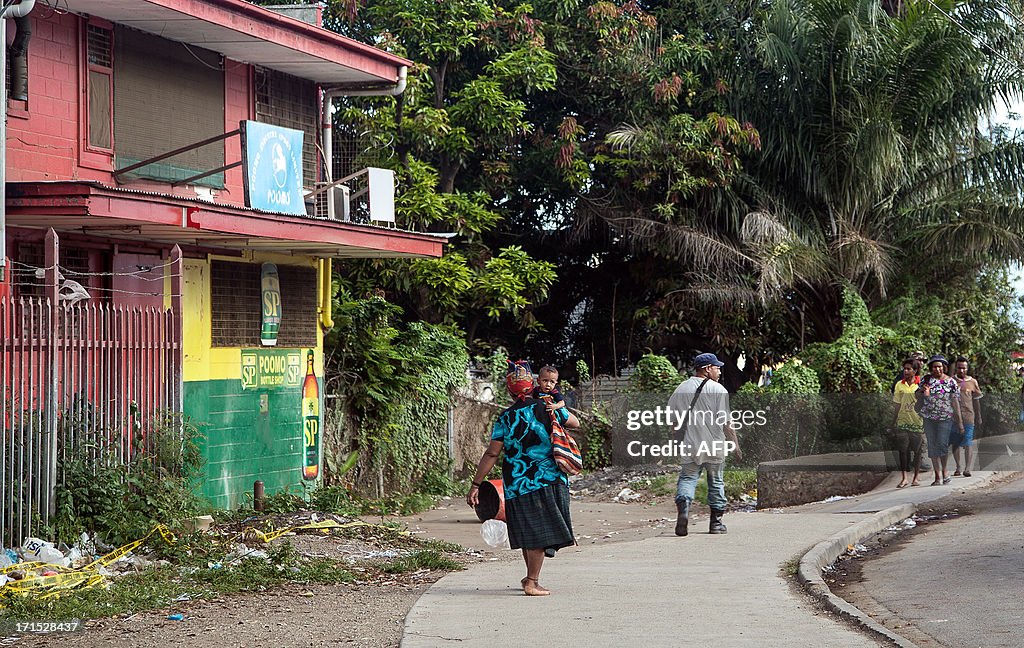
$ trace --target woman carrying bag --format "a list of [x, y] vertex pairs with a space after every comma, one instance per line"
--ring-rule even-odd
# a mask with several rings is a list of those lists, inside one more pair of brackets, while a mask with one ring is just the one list
[[[524, 593], [529, 596], [546, 596], [551, 592], [539, 585], [538, 578], [546, 555], [553, 555], [558, 549], [575, 544], [570, 517], [568, 479], [555, 462], [551, 441], [550, 416], [544, 401], [532, 398], [533, 374], [527, 362], [509, 363], [506, 385], [515, 402], [497, 417], [493, 427], [490, 443], [481, 458], [466, 500], [471, 507], [479, 502], [479, 486], [503, 452], [502, 474], [505, 500], [505, 510], [510, 546], [522, 550], [527, 572], [521, 583]], [[564, 427], [579, 427], [579, 422], [565, 407], [553, 411]]]

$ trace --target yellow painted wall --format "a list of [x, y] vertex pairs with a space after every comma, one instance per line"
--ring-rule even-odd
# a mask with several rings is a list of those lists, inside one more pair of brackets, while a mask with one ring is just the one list
[[[268, 493], [301, 489], [303, 480], [304, 450], [301, 386], [271, 390], [243, 390], [241, 380], [241, 348], [212, 348], [211, 313], [211, 261], [220, 259], [257, 265], [266, 262], [323, 269], [316, 258], [266, 254], [248, 254], [245, 258], [217, 257], [184, 260], [182, 284], [184, 409], [204, 433], [200, 445], [205, 464], [199, 491], [217, 507], [232, 508], [240, 505], [256, 480], [263, 481]], [[323, 389], [323, 332], [318, 325], [313, 367]], [[318, 276], [315, 284], [307, 287], [321, 295], [323, 277]], [[254, 300], [253, 309], [261, 310], [261, 303]], [[319, 321], [325, 313], [317, 313]]]
[[[182, 299], [183, 315], [183, 378], [185, 382], [230, 379], [241, 380], [241, 348], [212, 347], [210, 265], [211, 260], [220, 260], [261, 264], [265, 262], [318, 268], [318, 260], [311, 257], [296, 257], [288, 255], [252, 253], [244, 258], [209, 256], [205, 259], [185, 259], [183, 263]], [[323, 330], [318, 324], [315, 354], [315, 369], [318, 376], [323, 376]], [[260, 303], [253, 303], [253, 309], [261, 309]], [[318, 275], [318, 285], [323, 278]]]

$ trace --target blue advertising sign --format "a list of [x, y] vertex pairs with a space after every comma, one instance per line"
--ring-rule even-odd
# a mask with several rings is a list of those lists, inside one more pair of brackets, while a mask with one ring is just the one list
[[251, 121], [243, 121], [241, 125], [245, 203], [252, 208], [275, 212], [302, 215], [306, 214], [302, 185], [303, 177], [302, 152], [304, 135], [302, 131]]

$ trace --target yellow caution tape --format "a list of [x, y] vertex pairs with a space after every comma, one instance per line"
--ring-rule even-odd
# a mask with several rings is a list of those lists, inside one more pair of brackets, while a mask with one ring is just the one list
[[[252, 527], [248, 527], [239, 533], [235, 539], [242, 539], [249, 536], [254, 537], [265, 543], [268, 543], [281, 536], [294, 531], [303, 530], [320, 530], [325, 531], [333, 529], [340, 529], [367, 526], [371, 527], [376, 525], [359, 520], [343, 523], [332, 520], [326, 520], [297, 526], [283, 528], [268, 532], [264, 532]], [[402, 535], [409, 535], [408, 531], [396, 531], [395, 533]]]
[[[157, 525], [144, 537], [120, 547], [99, 558], [79, 569], [40, 562], [26, 562], [10, 565], [0, 570], [0, 574], [7, 574], [14, 571], [23, 571], [27, 574], [25, 578], [8, 582], [0, 588], [0, 593], [9, 592], [24, 595], [33, 595], [40, 600], [56, 598], [72, 590], [93, 588], [105, 584], [105, 579], [99, 568], [109, 566], [140, 547], [157, 532], [168, 543], [173, 544], [175, 539], [172, 533], [163, 525]], [[48, 576], [29, 574], [40, 570], [57, 572]]]
[[[0, 593], [10, 592], [22, 595], [31, 595], [40, 600], [56, 598], [74, 590], [88, 589], [103, 586], [107, 581], [99, 569], [111, 565], [147, 542], [156, 533], [170, 545], [176, 542], [175, 536], [162, 524], [156, 526], [144, 537], [117, 548], [92, 562], [78, 569], [40, 562], [26, 562], [14, 564], [0, 569], [0, 576], [19, 570], [28, 574], [42, 570], [56, 572], [52, 576], [28, 575], [20, 580], [13, 580], [0, 587]], [[288, 533], [301, 530], [312, 530], [325, 531], [366, 526], [379, 526], [358, 520], [343, 523], [332, 520], [316, 522], [264, 532], [252, 527], [248, 527], [236, 535], [235, 539], [251, 536], [267, 543]], [[400, 535], [409, 535], [409, 531], [394, 531]]]

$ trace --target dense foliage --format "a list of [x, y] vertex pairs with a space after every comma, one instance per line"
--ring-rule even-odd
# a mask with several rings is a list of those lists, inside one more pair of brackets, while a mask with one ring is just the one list
[[[184, 521], [202, 511], [205, 506], [195, 493], [195, 481], [203, 464], [197, 443], [201, 433], [191, 421], [176, 414], [166, 413], [155, 416], [147, 426], [134, 429], [131, 434], [133, 453], [126, 463], [121, 461], [109, 444], [90, 441], [86, 435], [65, 432], [62, 438], [77, 439], [75, 445], [62, 449], [57, 472], [63, 476], [62, 488], [57, 490], [56, 513], [45, 535], [70, 545], [76, 543], [83, 532], [98, 533], [107, 544], [119, 545], [144, 537], [157, 523], [180, 529]], [[75, 425], [74, 416], [63, 416], [63, 425]]]
[[468, 356], [461, 332], [450, 328], [418, 322], [404, 324], [400, 319], [401, 310], [380, 297], [359, 299], [340, 289], [334, 307], [335, 327], [325, 342], [329, 392], [341, 396], [346, 420], [355, 428], [330, 443], [325, 456], [329, 479], [341, 479], [350, 467], [357, 468], [344, 479], [379, 497], [391, 492], [418, 489], [440, 495], [449, 494], [450, 483], [448, 479], [447, 414], [455, 390], [465, 384]]
[[[400, 176], [399, 217], [402, 227], [457, 233], [443, 260], [379, 260], [348, 263], [340, 268], [355, 296], [378, 290], [403, 309], [403, 319], [460, 325], [475, 353], [502, 346], [518, 357], [556, 357], [569, 379], [574, 361], [584, 357], [595, 373], [616, 372], [653, 350], [680, 366], [698, 351], [716, 351], [726, 362], [724, 381], [732, 388], [807, 347], [811, 355], [846, 336], [832, 357], [827, 389], [871, 389], [911, 349], [969, 355], [983, 380], [1009, 387], [1008, 352], [1019, 345], [1006, 269], [1024, 258], [1024, 148], [1020, 139], [985, 124], [998, 106], [1022, 98], [1020, 0], [910, 0], [898, 3], [858, 0], [627, 1], [539, 0], [531, 4], [501, 0], [333, 0], [327, 4], [327, 27], [413, 59], [407, 91], [399, 98], [349, 99], [335, 115], [336, 131], [370, 134], [359, 159], [395, 169]], [[877, 323], [855, 335], [844, 320], [845, 290], [857, 293]], [[850, 344], [876, 344], [883, 349], [854, 353]]]

